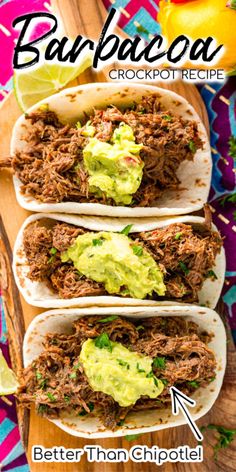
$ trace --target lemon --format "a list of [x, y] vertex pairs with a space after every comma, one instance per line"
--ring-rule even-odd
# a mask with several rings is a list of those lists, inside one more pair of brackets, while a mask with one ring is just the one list
[[68, 66], [57, 64], [59, 63], [53, 64], [46, 62], [42, 63], [39, 67], [35, 68], [30, 71], [28, 68], [20, 71], [15, 71], [13, 80], [14, 82], [14, 89], [17, 101], [20, 107], [24, 112], [36, 103], [45, 98], [57, 92], [69, 82], [73, 80], [81, 74], [86, 69], [92, 65], [92, 55], [88, 54], [75, 66]]
[[8, 366], [6, 361], [4, 357], [3, 356], [1, 349], [0, 350], [0, 395], [9, 395], [15, 393], [18, 387], [18, 383], [14, 373]]

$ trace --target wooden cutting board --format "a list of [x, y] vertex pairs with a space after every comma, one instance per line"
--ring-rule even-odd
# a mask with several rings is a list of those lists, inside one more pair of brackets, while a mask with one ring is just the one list
[[[147, 472], [156, 470], [155, 464], [147, 463], [135, 463], [117, 464], [89, 463], [83, 458], [81, 463], [75, 464], [36, 464], [31, 462], [31, 449], [33, 445], [40, 444], [46, 447], [61, 446], [73, 448], [79, 448], [89, 444], [99, 444], [105, 448], [118, 448], [122, 447], [128, 449], [134, 444], [153, 445], [166, 448], [176, 447], [186, 444], [194, 448], [197, 444], [188, 426], [184, 426], [155, 433], [142, 435], [139, 439], [131, 443], [122, 438], [115, 439], [89, 440], [71, 437], [51, 423], [36, 416], [32, 408], [29, 416], [27, 412], [19, 410], [19, 418], [21, 431], [28, 455], [30, 466], [32, 472], [64, 471], [117, 472], [123, 470], [127, 472]], [[29, 213], [21, 208], [17, 203], [12, 183], [12, 178], [10, 170], [3, 170], [0, 174], [0, 211], [1, 215], [0, 224], [0, 263], [2, 275], [2, 286], [5, 299], [5, 305], [11, 352], [12, 364], [16, 371], [21, 367], [22, 363], [21, 351], [24, 329], [41, 310], [30, 306], [21, 298], [15, 286], [11, 271], [12, 248], [19, 228]], [[62, 19], [66, 34], [75, 37], [78, 33], [90, 38], [98, 39], [106, 13], [102, 4], [94, 0], [55, 0], [52, 3], [53, 9]], [[236, 355], [228, 326], [228, 364], [224, 384], [219, 398], [210, 412], [203, 419], [198, 422], [198, 426], [213, 423], [232, 428], [236, 426], [236, 401], [235, 397], [236, 371]], [[208, 433], [204, 443], [204, 463], [196, 465], [190, 464], [167, 464], [159, 468], [166, 471], [191, 472], [224, 471], [233, 472], [236, 468], [236, 444], [220, 452], [218, 463], [214, 463], [212, 445], [215, 439]], [[12, 93], [2, 104], [0, 112], [0, 158], [9, 156], [9, 146], [12, 128], [16, 119], [21, 113]], [[194, 86], [180, 82], [160, 85], [175, 91], [189, 100], [201, 117], [208, 129], [208, 123], [206, 110], [198, 91]], [[96, 74], [87, 70], [76, 83], [84, 83], [94, 81], [107, 81], [106, 71]], [[224, 319], [223, 303], [219, 302], [218, 311]]]

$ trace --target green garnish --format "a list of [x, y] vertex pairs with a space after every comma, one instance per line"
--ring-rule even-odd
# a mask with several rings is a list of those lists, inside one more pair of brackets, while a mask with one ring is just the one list
[[45, 389], [47, 385], [47, 379], [43, 379], [41, 383], [40, 384], [40, 388]]
[[95, 339], [95, 346], [101, 349], [106, 349], [110, 352], [112, 352], [112, 344], [107, 333], [103, 333]]
[[74, 364], [73, 369], [76, 369], [74, 370], [80, 369], [78, 368], [82, 365], [81, 364], [80, 362], [76, 362], [78, 363]]
[[188, 381], [187, 384], [189, 386], [196, 389], [198, 388], [200, 384], [198, 383], [200, 382], [194, 381]]
[[165, 386], [167, 386], [169, 382], [168, 381], [167, 379], [163, 378], [160, 379], [161, 381], [164, 385]]
[[117, 359], [118, 364], [127, 368], [128, 371], [130, 367], [129, 363], [121, 359]]
[[182, 235], [182, 232], [177, 232], [175, 236], [174, 237], [175, 240], [177, 240], [181, 239]]
[[232, 157], [234, 158], [232, 159], [236, 159], [236, 136], [231, 136], [228, 142], [229, 146], [229, 150], [228, 154]]
[[144, 107], [140, 106], [139, 107], [138, 113], [140, 114], [144, 114], [146, 111]]
[[120, 420], [117, 424], [119, 426], [123, 426], [125, 422], [125, 420], [124, 419]]
[[36, 375], [36, 379], [39, 380], [42, 378], [42, 374], [41, 373], [37, 371], [35, 375]]
[[167, 121], [172, 121], [172, 117], [169, 115], [164, 115], [163, 118], [164, 119]]
[[[91, 413], [94, 409], [94, 404], [90, 402], [89, 401], [88, 405], [87, 405]], [[81, 412], [80, 411], [79, 416], [84, 416], [88, 414], [88, 412], [83, 408]]]
[[137, 246], [135, 245], [133, 246], [132, 247], [133, 253], [138, 256], [142, 256], [143, 254], [143, 248], [141, 246]]
[[47, 394], [47, 396], [51, 402], [55, 402], [56, 400], [55, 396], [50, 392], [45, 393]]
[[73, 379], [77, 378], [76, 377], [76, 372], [74, 372], [70, 374], [70, 378]]
[[70, 401], [70, 396], [66, 395], [64, 395], [64, 399], [68, 404]]
[[145, 372], [145, 370], [141, 368], [140, 367], [139, 363], [137, 363], [136, 366], [138, 372], [141, 373]]
[[190, 271], [186, 265], [186, 264], [181, 261], [179, 261], [179, 265], [182, 271], [187, 275]]
[[153, 371], [151, 371], [145, 376], [148, 378], [153, 378], [153, 379], [155, 386], [159, 387], [158, 386], [158, 380], [154, 374]]
[[111, 322], [118, 318], [118, 315], [111, 315], [111, 316], [104, 318], [100, 320], [97, 321], [100, 323], [102, 323]]
[[213, 382], [214, 381], [216, 377], [215, 376], [211, 378], [210, 377], [210, 382]]
[[131, 441], [135, 440], [141, 436], [141, 434], [134, 434], [130, 435], [126, 435], [125, 438], [127, 441]]
[[166, 362], [165, 357], [156, 357], [153, 361], [153, 366], [159, 369], [165, 369], [166, 365]]
[[39, 414], [43, 414], [46, 410], [47, 412], [47, 405], [43, 404], [41, 404], [39, 405], [37, 410]]
[[236, 429], [229, 429], [219, 425], [211, 424], [206, 425], [208, 426], [203, 426], [200, 428], [202, 432], [206, 431], [207, 429], [212, 430], [218, 431], [218, 435], [216, 437], [217, 441], [215, 445], [213, 446], [214, 454], [214, 458], [217, 459], [217, 456], [220, 449], [228, 447], [232, 442], [233, 441], [236, 434]]
[[50, 250], [50, 254], [55, 255], [57, 253], [57, 249], [54, 247], [53, 246]]
[[229, 195], [224, 196], [220, 201], [220, 205], [224, 207], [226, 205], [224, 204], [228, 202], [232, 203], [236, 203], [236, 192], [234, 193], [233, 193]]
[[194, 153], [196, 152], [196, 147], [195, 143], [191, 140], [188, 145], [191, 152]]
[[76, 128], [79, 129], [82, 127], [82, 126], [79, 120], [76, 124]]
[[103, 240], [101, 239], [93, 239], [92, 242], [93, 246], [101, 246], [103, 244]]
[[214, 271], [213, 270], [209, 270], [207, 274], [207, 277], [210, 277], [216, 279], [218, 278]]
[[141, 325], [140, 325], [136, 327], [136, 330], [140, 331], [138, 330], [144, 330], [145, 328]]
[[120, 233], [125, 235], [128, 236], [128, 233], [129, 235], [131, 229], [133, 225], [134, 224], [130, 224], [126, 226], [120, 231]]

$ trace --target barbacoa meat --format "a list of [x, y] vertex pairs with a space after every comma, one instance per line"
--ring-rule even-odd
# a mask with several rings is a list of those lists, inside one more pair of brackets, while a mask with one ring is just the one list
[[[136, 143], [143, 144], [140, 156], [144, 162], [143, 177], [140, 187], [134, 195], [132, 206], [153, 206], [164, 190], [177, 188], [179, 182], [176, 173], [181, 162], [185, 160], [192, 160], [197, 149], [201, 149], [203, 144], [198, 135], [197, 123], [174, 115], [169, 111], [162, 111], [157, 96], [144, 97], [140, 104], [134, 104], [133, 109], [120, 110], [115, 107], [110, 107], [105, 110], [95, 110], [93, 115], [89, 118], [96, 131], [95, 136], [100, 140], [109, 142], [115, 129], [122, 122], [127, 123], [133, 130]], [[40, 110], [26, 116], [32, 125], [25, 132], [24, 139], [28, 146], [23, 150], [18, 150], [12, 160], [12, 167], [22, 183], [21, 191], [26, 195], [30, 195], [45, 203], [56, 203], [65, 201], [86, 202], [98, 202], [112, 205], [116, 203], [104, 194], [98, 197], [89, 193], [88, 175], [84, 167], [82, 152], [88, 141], [82, 134], [84, 128], [77, 129], [75, 126], [63, 125], [54, 112]]]
[[[215, 378], [216, 364], [214, 353], [207, 345], [212, 338], [207, 332], [201, 332], [197, 324], [182, 317], [153, 317], [144, 319], [129, 320], [123, 317], [114, 316], [112, 320], [104, 321], [104, 317], [100, 316], [81, 317], [73, 324], [73, 334], [50, 334], [46, 336], [43, 352], [22, 372], [20, 388], [18, 392], [18, 399], [27, 406], [34, 401], [38, 413], [46, 417], [53, 418], [59, 417], [61, 413], [71, 413], [78, 415], [94, 414], [100, 417], [106, 427], [114, 430], [124, 421], [129, 412], [138, 410], [164, 408], [170, 405], [169, 387], [174, 385], [187, 395], [191, 395], [198, 387], [204, 387]], [[166, 386], [158, 399], [153, 399], [143, 396], [132, 406], [123, 408], [110, 396], [102, 392], [94, 392], [90, 386], [81, 364], [78, 360], [83, 342], [90, 338], [94, 339], [103, 333], [107, 333], [111, 341], [120, 342], [130, 350], [149, 356], [154, 359], [157, 357], [163, 360], [158, 368], [153, 363], [153, 372], [156, 377], [161, 379]]]
[[[215, 278], [214, 268], [216, 255], [220, 252], [222, 241], [218, 233], [211, 230], [209, 216], [207, 211], [207, 225], [193, 225], [181, 223], [176, 223], [148, 232], [132, 233], [128, 236], [150, 253], [162, 270], [166, 287], [165, 299], [190, 302], [197, 302], [199, 292], [206, 278]], [[23, 245], [29, 266], [28, 276], [31, 280], [43, 281], [62, 298], [70, 298], [86, 296], [103, 295], [107, 294], [103, 284], [89, 279], [79, 273], [71, 262], [61, 263], [61, 253], [74, 243], [77, 236], [89, 230], [85, 230], [69, 224], [56, 222], [48, 228], [46, 221], [31, 223], [24, 231]], [[157, 295], [153, 293], [153, 298], [158, 299]]]

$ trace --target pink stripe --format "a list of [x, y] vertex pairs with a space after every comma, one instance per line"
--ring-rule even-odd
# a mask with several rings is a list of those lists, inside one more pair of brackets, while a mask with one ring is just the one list
[[20, 440], [18, 426], [15, 426], [15, 427], [9, 434], [6, 438], [1, 445], [0, 452], [0, 462], [4, 462], [2, 461], [10, 454], [12, 450], [15, 446]]
[[1, 409], [0, 410], [0, 423], [2, 423], [2, 421], [6, 418], [7, 414], [7, 412], [5, 410]]

